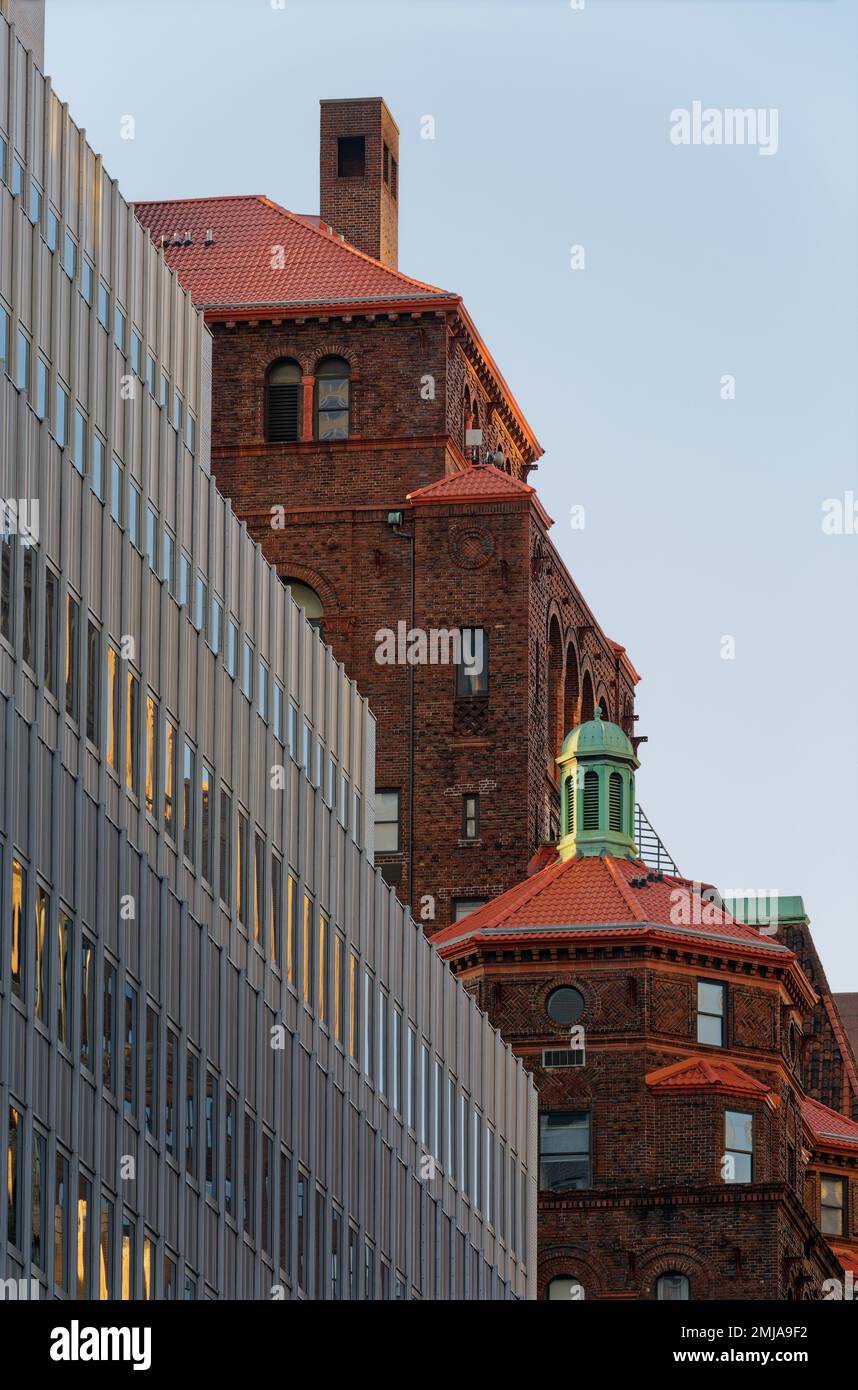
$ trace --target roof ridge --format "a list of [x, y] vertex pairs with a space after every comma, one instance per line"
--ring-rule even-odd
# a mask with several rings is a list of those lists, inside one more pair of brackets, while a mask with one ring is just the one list
[[411, 501], [441, 489], [446, 485], [465, 479], [471, 475], [495, 477], [507, 488], [525, 495], [535, 495], [536, 489], [530, 484], [518, 479], [498, 468], [492, 463], [487, 462], [477, 465], [473, 464], [452, 474], [447, 474], [407, 494], [406, 500]]
[[613, 856], [602, 856], [624, 900], [631, 910], [634, 918], [640, 922], [647, 922], [647, 916], [630, 890], [627, 882], [616, 866]]
[[304, 217], [289, 210], [266, 195], [252, 195], [274, 210], [280, 213], [302, 229], [322, 238], [329, 244], [334, 244], [348, 251], [411, 286], [446, 297], [460, 298], [451, 292], [409, 276], [362, 251], [339, 234], [331, 232], [304, 220]]

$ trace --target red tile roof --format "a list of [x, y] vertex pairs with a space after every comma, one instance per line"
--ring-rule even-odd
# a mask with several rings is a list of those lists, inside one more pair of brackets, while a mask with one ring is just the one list
[[858, 1124], [841, 1113], [830, 1108], [811, 1098], [806, 1098], [802, 1105], [802, 1114], [815, 1139], [850, 1145], [858, 1145]]
[[843, 1267], [847, 1271], [851, 1271], [854, 1275], [858, 1276], [858, 1253], [852, 1248], [834, 1243], [831, 1243], [831, 1249]]
[[497, 498], [511, 496], [535, 496], [535, 488], [516, 479], [491, 464], [472, 465], [458, 473], [448, 476], [408, 494], [408, 500], [415, 504], [454, 499]]
[[[279, 307], [451, 300], [454, 296], [389, 268], [342, 240], [322, 224], [292, 213], [262, 195], [246, 195], [170, 201], [139, 202], [135, 206], [136, 217], [159, 245], [162, 235], [172, 239], [163, 246], [163, 255], [197, 306], [205, 311], [271, 309]], [[183, 238], [190, 233], [190, 244], [171, 244], [174, 233]], [[207, 247], [204, 240], [210, 228], [214, 242]]]
[[770, 1088], [726, 1058], [711, 1060], [699, 1057], [691, 1057], [649, 1073], [645, 1079], [647, 1086], [653, 1090], [679, 1092], [706, 1090], [713, 1088], [737, 1094], [763, 1096], [770, 1094]]
[[552, 525], [551, 519], [544, 510], [535, 489], [530, 485], [514, 478], [491, 464], [470, 465], [460, 472], [445, 477], [414, 491], [407, 496], [407, 500], [413, 505], [454, 502], [466, 502], [529, 498], [534, 503], [547, 525]]
[[[734, 920], [725, 910], [700, 901], [699, 886], [680, 878], [647, 879], [646, 887], [633, 887], [630, 880], [648, 876], [650, 871], [643, 862], [604, 855], [557, 860], [460, 921], [438, 931], [432, 939], [444, 956], [457, 954], [474, 939], [494, 943], [518, 937], [530, 943], [557, 940], [558, 933], [574, 933], [577, 938], [588, 932], [626, 936], [660, 936], [694, 938], [713, 944], [718, 943], [795, 961], [794, 953], [755, 928]], [[688, 904], [691, 921], [682, 922], [677, 911], [677, 904]]]

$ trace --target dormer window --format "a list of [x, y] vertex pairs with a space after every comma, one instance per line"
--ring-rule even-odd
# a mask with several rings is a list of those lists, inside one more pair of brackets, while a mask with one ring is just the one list
[[300, 439], [301, 425], [301, 369], [295, 361], [280, 360], [271, 367], [268, 375], [266, 409], [266, 436], [270, 442], [294, 442]]
[[349, 435], [350, 413], [350, 368], [346, 361], [338, 357], [329, 357], [322, 361], [317, 370], [316, 397], [317, 425], [317, 439], [322, 440], [346, 439]]

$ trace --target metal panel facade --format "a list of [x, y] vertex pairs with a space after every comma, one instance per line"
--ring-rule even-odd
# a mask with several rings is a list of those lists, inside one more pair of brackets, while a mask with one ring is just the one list
[[210, 338], [202, 320], [29, 55], [0, 19], [0, 495], [6, 502], [0, 554], [0, 1143], [9, 1190], [0, 1205], [0, 1275], [38, 1281], [45, 1297], [529, 1297], [534, 1289], [535, 1093], [526, 1074], [371, 865], [375, 732], [366, 704], [216, 489], [209, 471]]

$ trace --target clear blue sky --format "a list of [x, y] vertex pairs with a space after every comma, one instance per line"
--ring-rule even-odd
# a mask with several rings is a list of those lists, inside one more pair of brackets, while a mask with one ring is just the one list
[[[282, 10], [259, 0], [48, 0], [47, 70], [128, 198], [261, 192], [300, 212], [318, 210], [318, 99], [325, 97], [384, 95], [401, 129], [400, 267], [462, 294], [547, 452], [534, 479], [555, 522], [554, 539], [608, 634], [626, 644], [639, 672], [640, 800], [685, 874], [721, 885], [803, 894], [833, 988], [858, 990], [858, 843], [856, 576], [858, 535], [823, 536], [822, 502], [856, 488], [858, 0], [588, 0], [580, 13], [565, 0], [287, 0]], [[749, 147], [671, 145], [670, 112], [697, 100], [710, 107], [778, 108], [780, 149], [770, 158]], [[570, 270], [570, 245], [585, 246], [586, 270]], [[420, 139], [420, 117], [435, 116], [436, 140]], [[573, 503], [587, 509], [583, 532], [568, 525]], [[723, 375], [736, 377], [736, 400], [720, 399]], [[135, 116], [136, 140], [120, 139], [120, 119]], [[735, 638], [735, 660], [721, 659], [724, 636]]]

